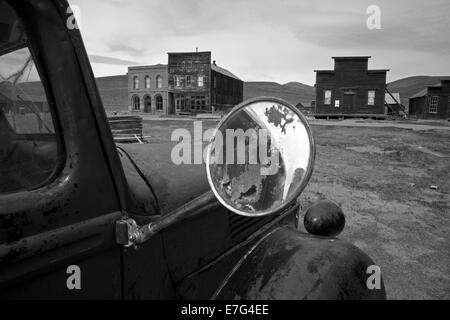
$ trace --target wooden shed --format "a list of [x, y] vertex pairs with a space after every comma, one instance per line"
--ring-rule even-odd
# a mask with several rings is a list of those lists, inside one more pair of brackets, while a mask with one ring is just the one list
[[409, 98], [409, 114], [414, 117], [424, 119], [450, 119], [450, 80], [442, 80], [439, 84], [428, 86], [419, 92]]

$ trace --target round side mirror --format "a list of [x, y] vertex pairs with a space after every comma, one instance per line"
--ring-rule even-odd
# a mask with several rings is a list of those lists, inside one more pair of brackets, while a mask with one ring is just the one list
[[312, 173], [315, 157], [315, 147], [310, 127], [305, 118], [298, 109], [281, 99], [269, 97], [262, 97], [245, 101], [231, 110], [229, 114], [219, 123], [210, 141], [206, 156], [206, 166], [208, 181], [217, 199], [228, 209], [238, 214], [246, 216], [262, 216], [278, 212], [294, 202], [306, 186]]

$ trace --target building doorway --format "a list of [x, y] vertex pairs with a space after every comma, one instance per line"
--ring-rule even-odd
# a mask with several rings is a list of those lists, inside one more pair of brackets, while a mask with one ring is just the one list
[[156, 104], [156, 110], [159, 111], [163, 111], [163, 100], [162, 96], [158, 94], [158, 96], [157, 94], [155, 98]]
[[139, 111], [140, 109], [140, 97], [138, 95], [134, 95], [136, 96], [133, 96], [132, 101], [134, 111]]
[[147, 95], [144, 98], [144, 112], [148, 113], [152, 111], [151, 109], [152, 105], [151, 100], [151, 96]]
[[343, 98], [343, 113], [346, 114], [353, 114], [355, 109], [355, 93], [353, 92], [345, 92]]

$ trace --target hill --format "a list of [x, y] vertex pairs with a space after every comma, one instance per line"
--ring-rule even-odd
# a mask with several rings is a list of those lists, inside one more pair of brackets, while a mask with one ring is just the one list
[[310, 105], [312, 100], [315, 100], [315, 91], [314, 87], [297, 82], [290, 82], [283, 85], [273, 82], [244, 82], [244, 100], [260, 96], [272, 96], [280, 98], [285, 100], [295, 105], [300, 102], [304, 105]]
[[[315, 88], [298, 82], [289, 82], [285, 84], [281, 84], [274, 82], [244, 82], [244, 99], [252, 98], [260, 96], [274, 96], [286, 100], [295, 105], [301, 102], [304, 106], [309, 106], [312, 100], [315, 100]], [[129, 104], [128, 97], [128, 84], [126, 75], [119, 75], [115, 76], [101, 77], [96, 79], [97, 85], [103, 101], [106, 111], [126, 110]], [[387, 86], [392, 93], [399, 93], [403, 104], [407, 106], [409, 101], [408, 98], [425, 88], [427, 86], [439, 83], [441, 79], [450, 79], [450, 76], [411, 76], [388, 83]], [[20, 85], [23, 91], [33, 95], [43, 95], [43, 88], [38, 82], [24, 83]], [[5, 85], [0, 84], [0, 89]]]
[[433, 85], [439, 83], [441, 79], [450, 79], [450, 76], [441, 76], [443, 77], [435, 76], [411, 76], [413, 77], [408, 77], [391, 82], [387, 84], [387, 86], [391, 93], [400, 93], [401, 100], [403, 105], [408, 106], [409, 102], [408, 98], [422, 90], [427, 86]]
[[[260, 96], [274, 96], [286, 100], [295, 105], [301, 102], [305, 105], [310, 105], [311, 101], [315, 99], [315, 92], [314, 87], [297, 82], [290, 82], [283, 85], [273, 82], [244, 82], [244, 100], [247, 99]], [[121, 76], [100, 77], [96, 79], [99, 90], [103, 100], [103, 103], [107, 111], [120, 110], [125, 110], [129, 103], [128, 100], [128, 96], [127, 75], [119, 75]]]

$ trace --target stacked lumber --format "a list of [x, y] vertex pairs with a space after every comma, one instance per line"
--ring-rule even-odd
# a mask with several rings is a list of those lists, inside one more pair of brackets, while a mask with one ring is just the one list
[[113, 116], [108, 116], [108, 120], [113, 137], [116, 143], [129, 143], [142, 142], [143, 138], [143, 130], [142, 117], [134, 115], [115, 115]]

